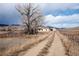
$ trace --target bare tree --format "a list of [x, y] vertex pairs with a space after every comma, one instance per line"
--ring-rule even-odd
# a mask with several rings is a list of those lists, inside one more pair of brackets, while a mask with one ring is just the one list
[[29, 3], [27, 4], [21, 4], [16, 7], [16, 8], [18, 11], [18, 13], [19, 11], [22, 16], [22, 19], [23, 23], [25, 26], [25, 32], [29, 34], [33, 34], [37, 32], [39, 24], [40, 26], [43, 20], [41, 19], [43, 19], [43, 15], [42, 15], [41, 11], [36, 4], [33, 4]]

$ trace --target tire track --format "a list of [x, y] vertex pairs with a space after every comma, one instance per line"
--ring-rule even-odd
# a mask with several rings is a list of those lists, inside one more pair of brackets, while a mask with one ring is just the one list
[[33, 51], [37, 50], [35, 51], [39, 50], [34, 48], [37, 47], [35, 48], [39, 47], [38, 44], [39, 46], [42, 42], [47, 41], [47, 39], [51, 34], [52, 33], [49, 34], [44, 38], [41, 40], [39, 41], [41, 42], [38, 42], [31, 46], [27, 49], [26, 49], [18, 54], [19, 55], [29, 55], [29, 56], [37, 54], [34, 52], [32, 55], [32, 51]]
[[66, 56], [65, 53], [65, 47], [64, 47], [60, 37], [57, 35], [57, 34], [56, 32], [54, 40], [51, 47], [49, 49], [49, 54], [48, 52], [47, 56]]
[[24, 55], [27, 56], [34, 56], [38, 55], [38, 54], [46, 45], [49, 40], [49, 38], [52, 36], [50, 35], [49, 34], [48, 38], [47, 38], [43, 41], [41, 42], [37, 45], [30, 49], [26, 52], [25, 53]]
[[[65, 55], [70, 56], [69, 53], [69, 49], [71, 45], [71, 44], [68, 43], [72, 43], [68, 40], [69, 39], [65, 37], [67, 36], [62, 35], [58, 30], [57, 34], [57, 36], [58, 34], [61, 39], [62, 43], [65, 48]], [[66, 41], [65, 42], [65, 40], [66, 40]]]
[[42, 50], [42, 52], [41, 50], [37, 56], [44, 56], [48, 54], [46, 53], [50, 52], [48, 50], [51, 46], [53, 42], [55, 34], [55, 32], [54, 32], [49, 39], [49, 40], [46, 45]]
[[41, 38], [38, 42], [28, 45], [27, 47], [27, 45], [22, 48], [24, 49], [17, 51], [16, 51], [9, 55], [14, 56], [22, 55], [27, 51], [38, 44], [46, 39], [51, 33], [50, 32], [47, 36], [42, 39]]

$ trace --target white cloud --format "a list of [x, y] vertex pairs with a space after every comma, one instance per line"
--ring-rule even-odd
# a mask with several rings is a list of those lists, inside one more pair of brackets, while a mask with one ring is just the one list
[[48, 15], [45, 16], [45, 22], [44, 20], [45, 24], [45, 25], [49, 25], [59, 27], [59, 26], [62, 27], [69, 27], [78, 26], [79, 24], [78, 25], [79, 19], [79, 14], [75, 14], [73, 15], [62, 16], [58, 16]]
[[49, 8], [54, 10], [59, 9], [79, 9], [79, 4], [77, 3], [45, 3], [41, 4], [38, 4], [43, 8], [49, 7]]

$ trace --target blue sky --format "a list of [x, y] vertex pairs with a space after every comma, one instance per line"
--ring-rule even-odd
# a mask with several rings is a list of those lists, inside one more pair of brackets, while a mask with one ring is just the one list
[[[45, 24], [47, 26], [63, 27], [72, 27], [79, 26], [79, 4], [77, 3], [44, 3], [42, 4], [38, 4], [40, 7], [44, 15], [45, 19], [44, 25]], [[17, 10], [15, 8], [16, 3], [14, 4], [2, 4], [4, 3], [0, 4], [0, 24], [16, 24], [17, 22], [17, 24], [21, 23], [21, 16]]]
[[0, 4], [0, 24], [14, 24], [18, 23], [18, 25], [21, 21], [20, 18], [21, 20], [21, 16], [18, 12], [15, 7], [16, 4], [7, 4], [9, 3], [5, 4], [1, 3], [3, 4]]

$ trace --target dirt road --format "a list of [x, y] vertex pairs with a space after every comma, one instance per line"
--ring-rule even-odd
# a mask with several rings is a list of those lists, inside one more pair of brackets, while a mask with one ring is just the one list
[[[52, 36], [53, 35], [49, 35], [48, 38], [36, 45], [27, 51], [23, 52], [26, 54], [23, 54], [25, 56], [35, 56], [39, 54], [40, 52], [46, 45], [50, 40]], [[21, 52], [19, 55], [23, 55], [22, 54]]]
[[54, 41], [53, 41], [52, 45], [49, 49], [48, 51], [50, 52], [46, 55], [51, 56], [61, 56], [65, 55], [65, 48], [62, 43], [61, 40], [61, 38], [55, 33]]
[[55, 33], [57, 31], [53, 31], [55, 32], [52, 32], [52, 34], [46, 39], [38, 44], [31, 48], [27, 51], [23, 52], [25, 53], [21, 53], [18, 55], [29, 56], [47, 56], [45, 55], [50, 56], [61, 56], [65, 55], [65, 48], [62, 43], [61, 38]]

